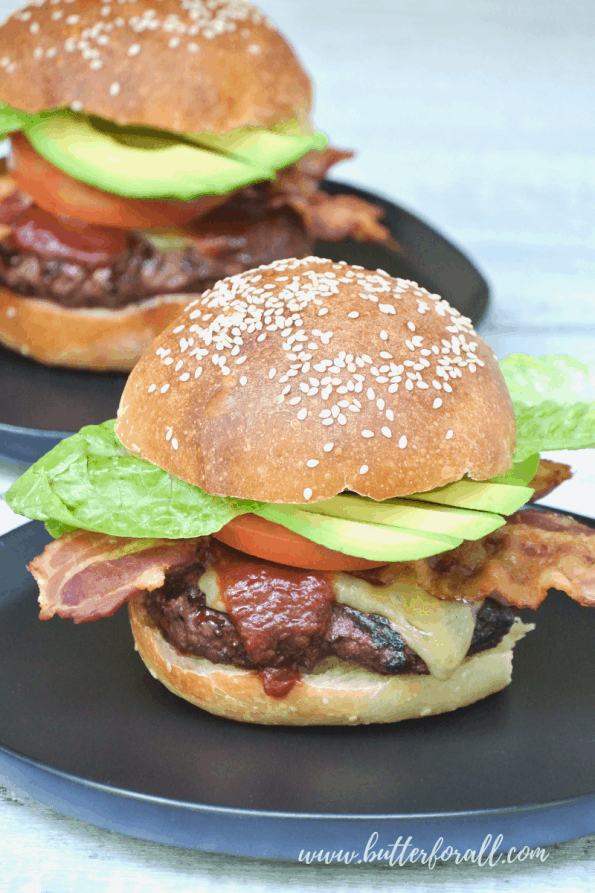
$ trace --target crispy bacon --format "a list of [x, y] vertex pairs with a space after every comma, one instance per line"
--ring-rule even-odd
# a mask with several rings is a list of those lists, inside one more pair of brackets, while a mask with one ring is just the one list
[[534, 509], [524, 509], [509, 518], [506, 525], [478, 541], [464, 543], [452, 551], [411, 563], [418, 583], [423, 589], [438, 598], [474, 601], [490, 597], [521, 608], [536, 608], [545, 598], [550, 587], [562, 590], [584, 606], [595, 606], [595, 530], [566, 516]]
[[389, 232], [379, 221], [383, 214], [381, 208], [355, 196], [349, 195], [331, 196], [319, 189], [319, 183], [334, 164], [352, 157], [354, 153], [329, 147], [321, 152], [311, 152], [294, 164], [280, 171], [271, 188], [269, 207], [288, 205], [300, 214], [307, 230], [314, 238], [330, 241], [340, 241], [350, 236], [360, 241], [386, 241], [389, 237]]
[[534, 502], [548, 495], [557, 487], [565, 481], [572, 478], [572, 471], [570, 466], [566, 464], [544, 459], [540, 459], [535, 476], [529, 484], [535, 491], [534, 495], [531, 497], [530, 502]]
[[56, 614], [63, 618], [71, 618], [77, 623], [110, 616], [125, 602], [144, 590], [151, 591], [164, 585], [166, 571], [172, 568], [190, 564], [196, 559], [200, 546], [206, 542], [205, 538], [176, 540], [123, 538], [79, 530], [65, 535], [49, 544], [41, 555], [36, 558], [27, 566], [39, 585], [40, 618], [46, 620]]

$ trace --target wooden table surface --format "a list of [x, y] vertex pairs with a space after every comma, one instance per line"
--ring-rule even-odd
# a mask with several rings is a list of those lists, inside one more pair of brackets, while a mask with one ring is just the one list
[[[537, 354], [566, 353], [595, 362], [595, 101], [595, 4], [590, 0], [520, 0], [498, 3], [488, 0], [263, 0], [263, 7], [295, 44], [316, 84], [316, 122], [338, 146], [357, 148], [357, 158], [338, 168], [335, 177], [384, 194], [429, 220], [469, 253], [491, 281], [492, 306], [480, 331], [501, 358], [515, 351]], [[171, 893], [210, 891], [349, 891], [394, 890], [492, 893], [595, 890], [595, 836], [551, 847], [545, 862], [481, 867], [448, 863], [432, 871], [419, 865], [402, 868], [308, 866], [212, 855], [139, 841], [62, 816], [8, 787], [0, 787], [0, 891], [27, 893], [92, 893], [129, 891]], [[580, 459], [581, 484], [566, 498], [567, 506], [595, 507], [595, 462], [591, 452]], [[17, 467], [0, 466], [0, 493], [18, 473]], [[0, 533], [18, 523], [0, 502]], [[1, 14], [17, 5], [0, 0]]]

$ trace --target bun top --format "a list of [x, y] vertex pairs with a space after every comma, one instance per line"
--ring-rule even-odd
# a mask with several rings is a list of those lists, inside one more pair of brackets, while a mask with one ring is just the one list
[[0, 101], [30, 113], [64, 107], [128, 124], [144, 125], [179, 132], [225, 132], [244, 125], [267, 127], [293, 119], [308, 124], [311, 105], [311, 83], [290, 46], [260, 10], [245, 0], [51, 0], [44, 2], [34, 0], [10, 15], [0, 29]]
[[456, 309], [415, 283], [347, 264], [313, 258], [282, 260], [223, 280], [190, 303], [176, 321], [158, 337], [131, 372], [122, 397], [115, 431], [128, 449], [212, 494], [258, 499], [269, 502], [301, 503], [329, 498], [346, 489], [380, 500], [427, 490], [459, 479], [467, 473], [473, 479], [487, 479], [509, 469], [515, 444], [515, 419], [509, 394], [494, 354]]

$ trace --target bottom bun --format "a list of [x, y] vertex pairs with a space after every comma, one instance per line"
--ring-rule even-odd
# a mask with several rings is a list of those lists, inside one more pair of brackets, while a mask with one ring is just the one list
[[138, 652], [149, 671], [173, 693], [211, 713], [236, 720], [264, 724], [301, 725], [350, 725], [398, 721], [450, 711], [472, 703], [502, 689], [512, 680], [512, 647], [533, 627], [516, 620], [510, 631], [497, 647], [465, 659], [448, 680], [444, 681], [431, 676], [409, 675], [383, 676], [332, 658], [320, 663], [312, 673], [304, 674], [287, 696], [276, 699], [265, 694], [258, 672], [210, 662], [205, 659], [181, 654], [167, 642], [145, 611], [143, 594], [129, 602], [129, 617]]
[[115, 310], [107, 308], [69, 308], [48, 300], [20, 296], [0, 286], [0, 343], [24, 355], [47, 365], [89, 369], [99, 371], [129, 371], [159, 333], [172, 322], [195, 295], [167, 295], [155, 297]]

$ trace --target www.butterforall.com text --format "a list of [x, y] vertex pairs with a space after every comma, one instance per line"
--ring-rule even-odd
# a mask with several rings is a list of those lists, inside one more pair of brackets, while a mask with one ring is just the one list
[[306, 864], [323, 863], [361, 864], [379, 862], [387, 864], [392, 867], [418, 863], [432, 869], [439, 863], [453, 861], [457, 864], [470, 863], [483, 867], [496, 867], [501, 861], [505, 863], [523, 862], [527, 860], [544, 862], [549, 855], [542, 847], [530, 848], [526, 846], [519, 849], [513, 847], [503, 853], [503, 835], [498, 835], [494, 838], [490, 833], [485, 837], [479, 850], [459, 850], [445, 843], [444, 838], [438, 837], [430, 853], [415, 847], [411, 836], [404, 838], [400, 836], [388, 847], [378, 846], [379, 836], [377, 832], [373, 832], [362, 852], [342, 850], [316, 850], [308, 851], [300, 850], [298, 861]]

